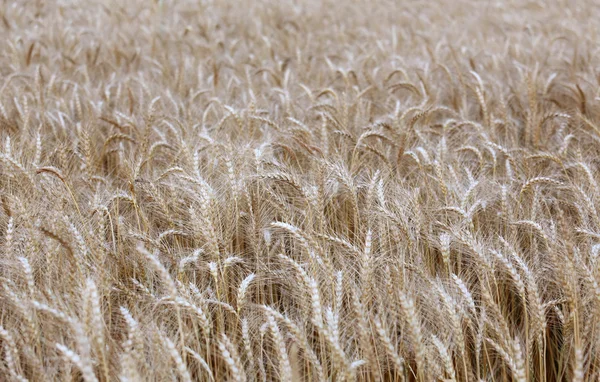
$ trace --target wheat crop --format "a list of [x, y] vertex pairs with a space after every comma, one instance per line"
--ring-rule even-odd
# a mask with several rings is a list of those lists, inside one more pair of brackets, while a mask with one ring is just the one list
[[600, 380], [600, 28], [600, 5], [590, 0], [555, 1], [227, 0], [104, 0], [2, 1], [0, 7], [0, 381], [585, 381]]

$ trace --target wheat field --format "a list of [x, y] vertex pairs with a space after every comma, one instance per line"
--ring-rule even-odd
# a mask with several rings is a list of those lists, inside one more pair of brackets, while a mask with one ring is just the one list
[[2, 1], [0, 8], [0, 381], [600, 381], [600, 24], [600, 5], [590, 0], [560, 1], [210, 0], [104, 0]]

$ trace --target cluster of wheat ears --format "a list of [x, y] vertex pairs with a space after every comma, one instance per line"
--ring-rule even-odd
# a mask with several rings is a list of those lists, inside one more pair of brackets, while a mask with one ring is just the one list
[[590, 1], [385, 1], [283, 0], [37, 1], [0, 3], [0, 380], [5, 381], [355, 381], [579, 381], [600, 379], [600, 90], [598, 5]]

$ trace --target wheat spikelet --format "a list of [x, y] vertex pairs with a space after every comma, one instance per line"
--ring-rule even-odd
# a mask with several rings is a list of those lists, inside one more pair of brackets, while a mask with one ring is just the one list
[[414, 353], [417, 364], [419, 378], [423, 378], [426, 374], [426, 351], [424, 346], [419, 317], [416, 310], [413, 299], [401, 291], [399, 299], [400, 305], [404, 314], [414, 350]]
[[575, 351], [575, 361], [572, 379], [574, 381], [583, 381], [585, 376], [583, 366], [584, 368], [583, 361], [583, 352], [581, 348], [576, 346]]
[[94, 373], [93, 369], [90, 364], [85, 363], [79, 355], [65, 346], [61, 344], [56, 344], [56, 348], [71, 362], [77, 366], [81, 370], [83, 378], [87, 382], [94, 382], [98, 380]]
[[250, 337], [249, 331], [248, 320], [246, 319], [242, 319], [242, 334], [244, 349], [248, 363], [248, 370], [255, 370], [255, 361], [253, 353], [252, 344]]
[[267, 306], [261, 307], [267, 312], [278, 320], [284, 323], [289, 331], [291, 332], [295, 340], [299, 342], [300, 345], [306, 354], [305, 355], [312, 364], [312, 366], [316, 369], [318, 380], [321, 381], [325, 379], [323, 369], [319, 360], [313, 350], [306, 337], [306, 336], [298, 326], [288, 318], [287, 318], [272, 308]]
[[230, 371], [233, 378], [236, 382], [242, 382], [246, 381], [246, 377], [241, 366], [241, 363], [238, 356], [236, 351], [228, 337], [224, 334], [222, 334], [222, 338], [219, 342], [219, 349]]
[[250, 285], [256, 276], [256, 275], [252, 273], [245, 278], [240, 285], [238, 289], [237, 298], [237, 311], [239, 312], [244, 305], [245, 303], [247, 291]]
[[376, 317], [374, 320], [375, 327], [379, 336], [380, 336], [387, 354], [393, 361], [400, 375], [404, 375], [404, 360], [398, 353], [391, 341], [384, 327], [379, 318]]
[[209, 377], [211, 381], [214, 381], [213, 373], [212, 372], [209, 365], [208, 364], [200, 354], [199, 354], [192, 349], [188, 347], [184, 348], [201, 366], [208, 374]]
[[455, 381], [456, 377], [453, 364], [452, 365], [452, 360], [445, 346], [440, 339], [433, 335], [432, 337], [432, 341], [438, 350], [439, 354], [443, 361], [444, 365], [445, 373], [450, 377], [449, 380], [451, 381]]
[[[209, 336], [211, 329], [211, 324], [209, 318], [204, 309], [197, 305], [190, 302], [179, 296], [177, 296], [173, 301], [177, 306], [191, 310], [196, 316], [200, 321], [201, 328], [205, 336]], [[231, 306], [229, 309], [232, 310]]]
[[[140, 361], [141, 353], [139, 345], [140, 334], [139, 325], [137, 321], [133, 317], [127, 308], [121, 306], [120, 309], [121, 314], [124, 318], [127, 324], [128, 331], [127, 332], [127, 340], [123, 344], [124, 349], [128, 355], [131, 351], [139, 363]], [[127, 360], [129, 365], [131, 365], [131, 361]], [[131, 369], [135, 368], [132, 365]]]
[[288, 355], [287, 350], [278, 326], [273, 316], [271, 315], [267, 315], [267, 319], [274, 342], [278, 350], [278, 359], [280, 372], [279, 377], [282, 381], [292, 381], [292, 369]]
[[27, 258], [23, 257], [19, 257], [19, 261], [21, 262], [25, 276], [27, 284], [27, 288], [29, 293], [29, 297], [33, 299], [35, 292], [35, 283], [33, 275], [33, 272], [29, 262]]
[[84, 292], [86, 303], [90, 308], [90, 317], [93, 340], [96, 346], [96, 350], [100, 353], [101, 362], [105, 378], [109, 379], [109, 373], [106, 355], [106, 346], [104, 329], [103, 316], [100, 305], [100, 299], [96, 285], [92, 279], [86, 279], [86, 286]]
[[17, 366], [19, 362], [18, 354], [18, 349], [13, 337], [7, 330], [0, 326], [0, 337], [5, 341], [4, 346], [5, 354], [5, 358], [9, 371], [11, 377], [21, 382], [27, 381], [27, 379], [20, 374], [17, 369]]
[[[520, 350], [515, 354], [511, 355], [497, 343], [490, 339], [487, 339], [487, 341], [499, 354], [509, 367], [514, 378], [518, 381], [525, 381], [525, 378], [523, 360], [521, 359], [521, 355]], [[520, 349], [519, 345], [515, 345], [515, 349]]]
[[164, 283], [170, 298], [175, 298], [178, 294], [176, 286], [172, 278], [168, 272], [162, 264], [155, 255], [149, 252], [140, 244], [136, 249], [139, 252], [144, 255], [154, 269], [157, 271], [161, 278], [161, 281]]
[[167, 351], [173, 360], [176, 366], [177, 371], [181, 379], [186, 382], [190, 382], [192, 380], [189, 372], [179, 352], [172, 341], [166, 337], [162, 339]]

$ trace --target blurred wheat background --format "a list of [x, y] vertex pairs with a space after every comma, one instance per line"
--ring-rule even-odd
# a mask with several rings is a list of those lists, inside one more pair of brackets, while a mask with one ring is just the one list
[[592, 1], [362, 1], [105, 0], [1, 1], [0, 17], [0, 381], [593, 381], [600, 379], [600, 117], [599, 4]]

